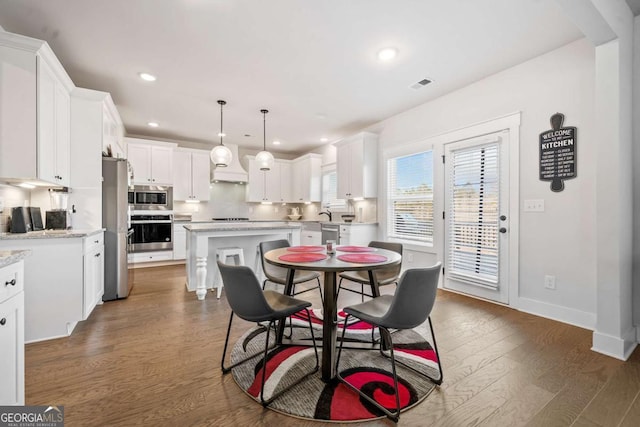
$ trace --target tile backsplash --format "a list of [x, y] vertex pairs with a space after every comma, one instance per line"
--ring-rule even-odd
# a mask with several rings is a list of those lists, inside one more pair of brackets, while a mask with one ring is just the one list
[[0, 213], [0, 232], [8, 232], [11, 213], [11, 207], [24, 206], [30, 206], [30, 194], [29, 190], [23, 189], [10, 185], [0, 184], [0, 199], [2, 203], [0, 203], [3, 207]]

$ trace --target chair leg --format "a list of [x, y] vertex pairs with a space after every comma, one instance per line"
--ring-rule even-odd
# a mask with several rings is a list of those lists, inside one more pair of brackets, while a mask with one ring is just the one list
[[[221, 367], [223, 374], [227, 374], [235, 367], [240, 365], [261, 355], [261, 352], [249, 356], [227, 367], [225, 367], [224, 363], [225, 361], [229, 338], [232, 322], [233, 317], [234, 313], [232, 312], [230, 316], [223, 352], [221, 363]], [[267, 334], [267, 343], [270, 332], [270, 329], [271, 325], [270, 325], [266, 332]], [[259, 327], [261, 325], [258, 323]]]
[[[316, 361], [315, 366], [312, 370], [304, 375], [286, 388], [273, 395], [270, 399], [264, 401], [264, 388], [266, 376], [266, 360], [268, 349], [268, 343], [265, 344], [265, 349], [262, 370], [262, 379], [260, 399], [263, 407], [267, 407], [271, 403], [277, 398], [294, 387], [319, 370], [319, 357], [312, 324], [309, 310], [305, 308], [307, 314], [309, 326], [313, 343], [314, 343], [315, 361]], [[270, 328], [273, 323], [275, 321], [270, 321]]]
[[[343, 331], [337, 357], [336, 358], [336, 376], [338, 380], [359, 394], [363, 398], [383, 412], [388, 418], [395, 422], [398, 422], [400, 413], [400, 405], [397, 375], [395, 364], [395, 360], [391, 335], [387, 329], [379, 326], [378, 327], [380, 331], [382, 340], [388, 340], [388, 344], [391, 350], [390, 353], [391, 357], [392, 371], [393, 376], [396, 405], [396, 409], [395, 413], [382, 406], [366, 394], [352, 385], [340, 374], [339, 365], [340, 358], [344, 340], [345, 328]], [[347, 315], [348, 320], [349, 315]]]
[[[426, 378], [432, 382], [437, 385], [441, 385], [443, 381], [443, 372], [435, 336], [433, 329], [432, 323], [430, 317], [426, 320], [428, 320], [430, 328], [431, 336], [433, 340], [433, 345], [436, 355], [439, 373], [439, 378], [434, 378], [422, 372], [408, 364], [401, 361], [397, 361], [395, 362], [413, 371], [419, 375]], [[389, 358], [390, 356], [386, 355], [383, 350], [382, 345], [380, 348], [380, 352], [382, 356]]]
[[365, 284], [361, 283], [361, 302], [364, 302], [364, 285]]
[[319, 278], [316, 278], [317, 282], [318, 288], [320, 295], [322, 305], [324, 305], [324, 299], [322, 291], [321, 283]]

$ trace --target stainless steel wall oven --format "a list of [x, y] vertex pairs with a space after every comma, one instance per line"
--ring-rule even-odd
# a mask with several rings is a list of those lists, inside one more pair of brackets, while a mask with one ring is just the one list
[[131, 253], [164, 250], [173, 250], [173, 229], [172, 225], [173, 221], [171, 214], [163, 214], [159, 212], [149, 213], [150, 214], [137, 215], [135, 214], [131, 216], [131, 225], [134, 231], [131, 237]]

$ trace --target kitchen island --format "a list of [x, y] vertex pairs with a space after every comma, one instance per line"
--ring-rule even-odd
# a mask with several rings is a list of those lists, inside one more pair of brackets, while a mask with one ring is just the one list
[[243, 249], [245, 264], [253, 268], [258, 274], [260, 261], [256, 255], [258, 246], [261, 241], [287, 239], [292, 246], [300, 244], [300, 225], [286, 222], [242, 222], [220, 223], [213, 222], [184, 225], [186, 232], [186, 259], [187, 287], [188, 291], [196, 291], [196, 295], [199, 300], [204, 300], [208, 289], [212, 289], [217, 285], [214, 281], [217, 272], [216, 253], [218, 249], [226, 247], [238, 247]]

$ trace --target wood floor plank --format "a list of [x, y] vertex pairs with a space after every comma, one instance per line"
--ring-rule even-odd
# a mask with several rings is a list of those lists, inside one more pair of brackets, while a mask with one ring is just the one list
[[[98, 305], [87, 321], [79, 323], [71, 337], [26, 345], [26, 404], [64, 404], [67, 426], [275, 426], [283, 427], [322, 425], [316, 422], [296, 419], [263, 408], [239, 389], [230, 375], [221, 375], [220, 360], [230, 311], [224, 296], [218, 301], [210, 291], [203, 302], [185, 290], [184, 265], [136, 269], [130, 298]], [[598, 425], [608, 410], [620, 415], [616, 418], [624, 427], [640, 425], [640, 399], [632, 394], [639, 384], [640, 351], [626, 363], [590, 351], [592, 332], [439, 289], [432, 317], [444, 368], [444, 383], [416, 407], [402, 413], [399, 425], [485, 426], [538, 425]], [[234, 321], [230, 341], [235, 342], [251, 325]], [[358, 294], [340, 293], [339, 307], [360, 302]], [[387, 419], [336, 426], [392, 426]], [[317, 292], [309, 292], [302, 295], [320, 307], [320, 300]], [[421, 325], [417, 331], [428, 335], [428, 325]]]

